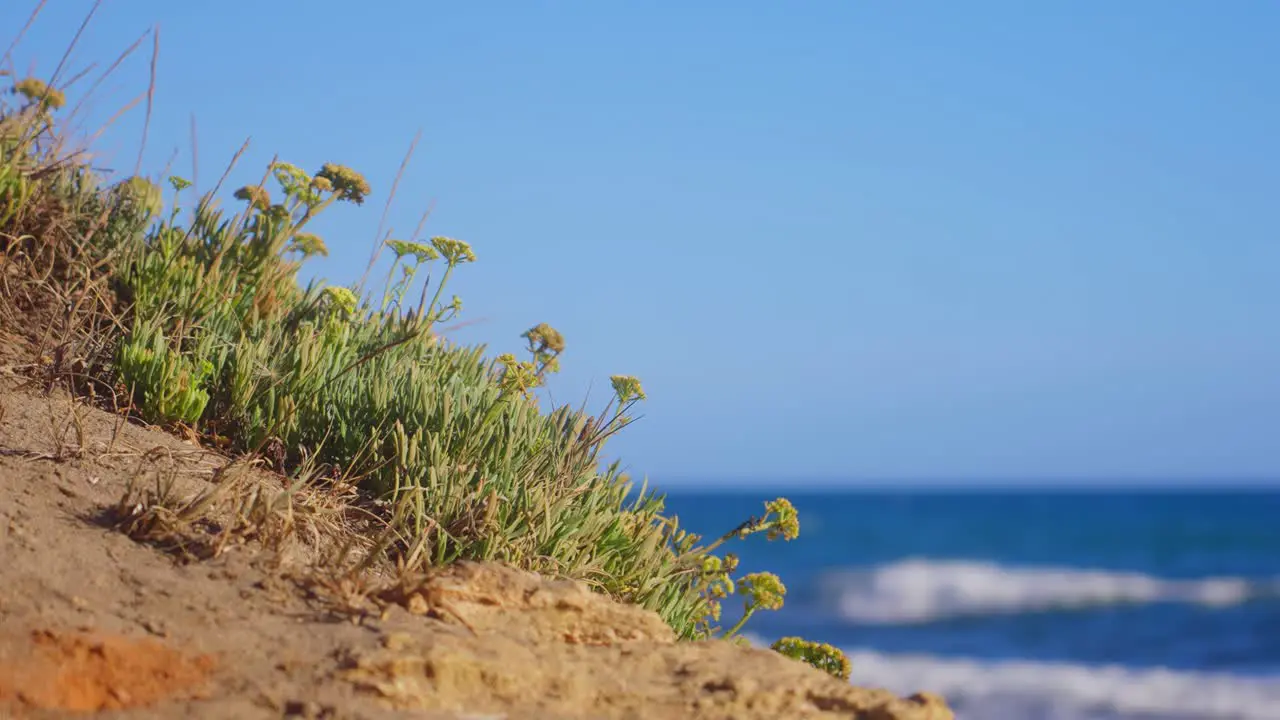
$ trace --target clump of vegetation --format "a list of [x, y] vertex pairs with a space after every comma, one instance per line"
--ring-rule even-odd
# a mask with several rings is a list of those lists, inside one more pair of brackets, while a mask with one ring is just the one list
[[[478, 258], [467, 242], [444, 236], [384, 240], [393, 260], [380, 292], [298, 280], [304, 263], [329, 251], [324, 239], [306, 230], [315, 218], [337, 203], [360, 205], [375, 192], [360, 172], [331, 162], [313, 172], [274, 160], [259, 183], [234, 190], [238, 210], [219, 209], [215, 191], [188, 199], [189, 180], [169, 176], [166, 189], [140, 176], [106, 186], [78, 155], [63, 153], [53, 117], [66, 98], [49, 84], [28, 77], [12, 84], [17, 103], [0, 105], [0, 234], [4, 253], [56, 288], [59, 297], [93, 295], [101, 312], [75, 326], [82, 336], [81, 387], [120, 389], [127, 411], [148, 422], [183, 428], [242, 453], [262, 453], [282, 473], [320, 464], [357, 478], [370, 496], [387, 499], [387, 521], [425, 563], [441, 564], [463, 559], [499, 561], [537, 572], [582, 580], [604, 594], [657, 611], [683, 639], [735, 638], [754, 612], [781, 608], [786, 589], [776, 575], [755, 572], [735, 580], [736, 556], [715, 554], [721, 544], [755, 534], [791, 541], [800, 533], [796, 510], [783, 498], [765, 504], [765, 511], [709, 544], [664, 513], [664, 498], [599, 459], [607, 440], [632, 422], [631, 411], [647, 397], [638, 378], [613, 376], [613, 398], [598, 415], [564, 406], [544, 411], [533, 391], [558, 370], [566, 338], [545, 322], [525, 332], [527, 359], [509, 353], [487, 358], [482, 347], [455, 346], [437, 330], [462, 312], [462, 300], [445, 292], [455, 272]], [[774, 648], [847, 679], [849, 662], [835, 648], [789, 639]], [[723, 600], [736, 593], [744, 599], [743, 616], [729, 628], [718, 628]]]
[[772, 644], [771, 648], [782, 654], [814, 666], [842, 680], [848, 680], [851, 673], [851, 663], [842, 651], [827, 644], [814, 642], [795, 637], [784, 637]]

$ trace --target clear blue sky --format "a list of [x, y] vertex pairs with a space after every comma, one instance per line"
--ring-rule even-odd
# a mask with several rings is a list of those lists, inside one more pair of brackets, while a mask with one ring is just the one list
[[[177, 170], [190, 175], [189, 116], [199, 123], [200, 184], [207, 189], [246, 135], [254, 141], [237, 181], [257, 176], [273, 153], [310, 169], [332, 160], [365, 171], [376, 192], [363, 208], [339, 208], [321, 228], [334, 254], [316, 270], [335, 282], [353, 282], [363, 270], [390, 182], [416, 130], [424, 136], [389, 221], [407, 236], [426, 205], [437, 207], [427, 231], [470, 240], [481, 260], [461, 270], [455, 287], [473, 324], [454, 337], [514, 351], [521, 330], [545, 320], [564, 331], [569, 348], [553, 391], [560, 402], [604, 396], [610, 373], [638, 374], [651, 395], [643, 418], [612, 445], [633, 471], [670, 484], [684, 480], [1149, 478], [1279, 477], [1280, 468], [1280, 4], [1260, 2], [739, 2], [193, 2], [108, 0], [73, 58], [75, 67], [109, 60], [155, 22], [162, 28], [156, 105], [145, 167], [155, 172], [178, 150]], [[48, 74], [89, 2], [53, 1], [16, 55]], [[146, 85], [145, 52], [106, 83], [94, 117], [106, 117]], [[134, 112], [105, 137], [115, 167], [131, 169], [142, 115]], [[7, 1], [0, 13], [5, 43], [33, 3]]]

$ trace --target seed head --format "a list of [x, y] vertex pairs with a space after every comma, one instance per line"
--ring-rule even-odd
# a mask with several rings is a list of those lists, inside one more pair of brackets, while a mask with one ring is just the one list
[[271, 199], [270, 194], [265, 188], [255, 185], [253, 186], [244, 186], [235, 191], [234, 196], [237, 199], [248, 202], [250, 206], [262, 211], [266, 211], [271, 205]]
[[310, 233], [296, 233], [293, 238], [290, 249], [302, 253], [304, 257], [318, 256], [327, 257], [328, 253], [327, 247], [322, 238], [317, 235]]
[[316, 178], [327, 180], [339, 199], [361, 205], [366, 197], [371, 191], [369, 184], [361, 174], [345, 166], [332, 163], [325, 163], [320, 171], [316, 174]]
[[724, 573], [733, 573], [738, 568], [739, 561], [738, 557], [732, 553], [727, 553], [723, 562]]
[[33, 77], [29, 77], [15, 83], [11, 92], [24, 96], [30, 103], [38, 103], [42, 109], [55, 110], [62, 108], [65, 104], [65, 94], [61, 91], [51, 87], [41, 79]]
[[563, 352], [565, 345], [563, 335], [546, 323], [541, 323], [521, 335], [528, 341], [531, 352], [548, 352], [556, 354]]

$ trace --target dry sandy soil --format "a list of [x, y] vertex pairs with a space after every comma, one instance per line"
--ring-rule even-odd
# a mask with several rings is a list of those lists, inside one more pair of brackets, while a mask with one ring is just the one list
[[[13, 338], [0, 338], [0, 717], [239, 718], [770, 718], [950, 719], [952, 715], [941, 700], [926, 694], [903, 700], [882, 691], [858, 689], [768, 650], [742, 648], [723, 642], [677, 643], [656, 615], [609, 601], [574, 583], [548, 579], [498, 566], [461, 564], [375, 594], [373, 580], [333, 580], [300, 512], [291, 544], [269, 546], [244, 532], [209, 558], [213, 541], [227, 534], [216, 513], [169, 536], [140, 543], [119, 526], [146, 503], [143, 494], [119, 503], [133, 479], [152, 489], [159, 479], [187, 498], [227, 481], [220, 470], [229, 460], [160, 430], [144, 428], [29, 382]], [[282, 478], [257, 470], [244, 474], [270, 497], [280, 493]]]

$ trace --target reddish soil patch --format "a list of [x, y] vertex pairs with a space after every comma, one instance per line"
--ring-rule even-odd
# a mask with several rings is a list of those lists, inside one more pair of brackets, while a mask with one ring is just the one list
[[37, 630], [28, 636], [0, 642], [0, 702], [18, 711], [22, 709], [93, 711], [147, 706], [161, 700], [182, 696], [189, 697], [206, 682], [216, 663], [208, 654], [190, 657], [154, 641], [117, 636]]

